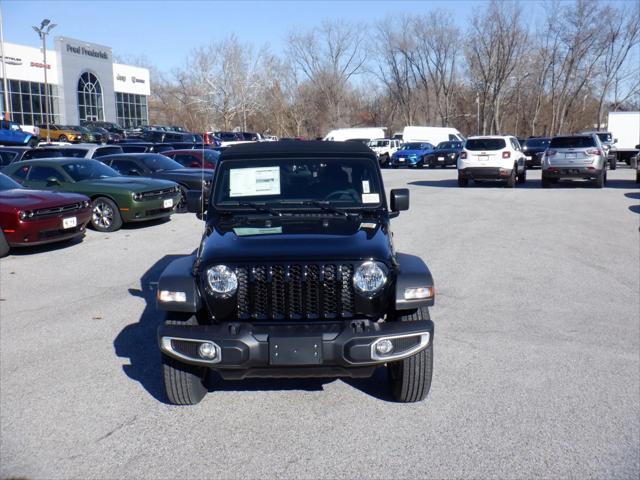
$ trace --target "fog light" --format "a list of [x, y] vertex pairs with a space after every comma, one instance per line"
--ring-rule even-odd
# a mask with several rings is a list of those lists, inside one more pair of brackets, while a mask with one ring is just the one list
[[386, 355], [390, 353], [393, 349], [393, 345], [391, 341], [387, 339], [383, 339], [379, 341], [378, 341], [375, 347], [376, 351], [377, 354], [382, 355]]
[[215, 344], [208, 342], [200, 344], [198, 351], [200, 357], [210, 360], [216, 358], [217, 354], [217, 350]]

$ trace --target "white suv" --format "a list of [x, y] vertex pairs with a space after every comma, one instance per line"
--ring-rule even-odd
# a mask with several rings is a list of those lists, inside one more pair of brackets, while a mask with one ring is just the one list
[[396, 139], [389, 139], [382, 138], [371, 140], [368, 144], [369, 148], [375, 152], [378, 158], [379, 162], [381, 166], [385, 166], [389, 165], [389, 161], [394, 153], [398, 150], [401, 144], [400, 140]]
[[457, 163], [458, 175], [458, 186], [467, 188], [469, 180], [505, 180], [507, 188], [513, 188], [516, 183], [524, 183], [526, 179], [526, 158], [522, 151], [517, 138], [512, 136], [475, 136], [467, 139], [464, 148], [459, 155]]

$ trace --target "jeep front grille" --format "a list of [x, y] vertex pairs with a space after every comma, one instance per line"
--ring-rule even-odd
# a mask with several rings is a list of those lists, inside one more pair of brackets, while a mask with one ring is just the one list
[[289, 265], [259, 265], [234, 268], [238, 279], [237, 302], [239, 319], [272, 320], [290, 320], [352, 318], [354, 313], [354, 291], [352, 282], [353, 264], [291, 264]]

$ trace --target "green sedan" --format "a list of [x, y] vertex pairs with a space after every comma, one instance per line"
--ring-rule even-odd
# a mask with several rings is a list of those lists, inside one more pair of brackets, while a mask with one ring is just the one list
[[70, 158], [58, 158], [14, 162], [2, 171], [26, 187], [37, 189], [80, 193], [92, 198], [92, 214], [91, 225], [97, 230], [103, 232], [112, 232], [118, 230], [124, 222], [134, 222], [167, 217], [174, 213], [181, 194], [178, 186], [175, 182], [139, 177], [135, 178], [122, 176], [114, 170], [97, 160]]

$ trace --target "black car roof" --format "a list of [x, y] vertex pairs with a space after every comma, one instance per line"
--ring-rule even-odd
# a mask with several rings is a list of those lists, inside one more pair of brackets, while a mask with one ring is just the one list
[[255, 159], [257, 158], [296, 157], [333, 157], [337, 156], [348, 157], [366, 157], [371, 158], [375, 157], [375, 153], [365, 145], [359, 142], [305, 141], [299, 142], [259, 142], [233, 145], [226, 148], [221, 155], [220, 161]]
[[143, 158], [149, 156], [155, 156], [162, 155], [161, 153], [151, 152], [133, 152], [129, 153], [125, 152], [123, 153], [111, 154], [98, 157], [98, 160], [109, 158], [119, 158], [123, 157], [130, 158]]

